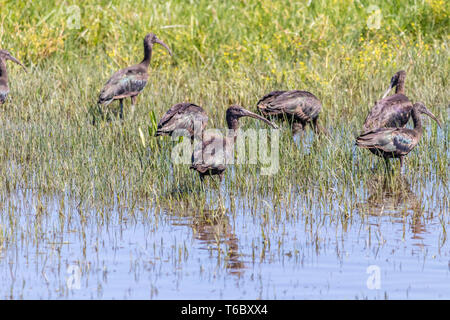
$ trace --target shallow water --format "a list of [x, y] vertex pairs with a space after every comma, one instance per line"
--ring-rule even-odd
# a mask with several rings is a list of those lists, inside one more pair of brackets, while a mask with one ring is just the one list
[[68, 195], [52, 196], [36, 194], [31, 190], [20, 190], [2, 195], [0, 221], [2, 237], [7, 239], [0, 251], [0, 297], [7, 299], [91, 299], [367, 299], [441, 299], [450, 297], [450, 253], [446, 232], [449, 221], [446, 187], [432, 176], [422, 180], [426, 187], [412, 186], [407, 175], [397, 178], [402, 188], [390, 188], [383, 177], [375, 176], [369, 186], [360, 185], [354, 209], [349, 215], [342, 215], [344, 209], [337, 200], [319, 201], [310, 206], [302, 194], [296, 194], [288, 205], [275, 207], [266, 199], [250, 199], [243, 195], [216, 197], [217, 190], [210, 191], [206, 207], [194, 207], [186, 201], [172, 202], [165, 208], [154, 208], [148, 204], [140, 204], [131, 209], [119, 205], [100, 209], [79, 207]]

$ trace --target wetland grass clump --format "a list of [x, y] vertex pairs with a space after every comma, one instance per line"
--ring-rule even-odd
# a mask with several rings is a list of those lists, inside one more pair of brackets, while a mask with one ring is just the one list
[[[35, 2], [24, 3], [20, 8], [9, 2], [3, 4], [2, 13], [9, 12], [1, 21], [5, 32], [0, 34], [0, 43], [29, 67], [29, 73], [25, 77], [19, 68], [9, 67], [11, 94], [0, 115], [0, 188], [9, 192], [30, 188], [46, 194], [67, 194], [81, 204], [91, 206], [109, 206], [115, 203], [124, 206], [145, 201], [161, 206], [175, 198], [204, 199], [228, 195], [264, 200], [276, 207], [293, 207], [298, 196], [308, 200], [304, 203], [338, 201], [339, 209], [329, 209], [336, 214], [353, 211], [362, 186], [366, 186], [374, 174], [380, 173], [380, 160], [352, 145], [369, 109], [380, 97], [391, 74], [399, 68], [407, 70], [408, 95], [412, 101], [422, 101], [443, 121], [443, 129], [437, 129], [434, 123], [424, 120], [425, 131], [420, 144], [409, 156], [406, 175], [417, 184], [431, 175], [448, 188], [448, 99], [449, 94], [448, 27], [444, 18], [449, 10], [435, 1], [414, 2], [415, 14], [411, 15], [408, 4], [380, 3], [383, 19], [379, 29], [370, 29], [367, 24], [368, 13], [363, 3], [347, 1], [332, 4], [326, 1], [276, 3], [269, 1], [240, 2], [224, 1], [186, 3], [182, 1], [156, 2], [151, 4], [122, 2], [104, 6], [98, 0], [82, 6], [79, 29], [70, 28], [57, 0], [45, 5]], [[313, 137], [307, 130], [303, 138], [292, 140], [287, 124], [281, 124], [279, 170], [274, 176], [261, 176], [259, 166], [245, 164], [230, 168], [219, 188], [210, 183], [205, 189], [188, 165], [174, 165], [171, 161], [171, 151], [175, 142], [168, 137], [155, 139], [151, 134], [156, 121], [174, 103], [188, 101], [202, 106], [210, 117], [208, 126], [223, 128], [226, 107], [235, 103], [255, 112], [257, 99], [271, 90], [306, 89], [315, 93], [322, 102], [321, 122], [330, 132], [330, 137]], [[104, 81], [116, 70], [140, 59], [142, 54], [142, 36], [151, 31], [159, 35], [174, 50], [174, 59], [169, 59], [163, 49], [154, 47], [148, 84], [138, 98], [134, 114], [126, 112], [123, 122], [112, 114], [111, 119], [92, 126], [90, 114]], [[38, 25], [39, 18], [52, 9], [56, 12]], [[244, 120], [243, 129], [256, 125]], [[31, 25], [33, 32], [24, 32]]]

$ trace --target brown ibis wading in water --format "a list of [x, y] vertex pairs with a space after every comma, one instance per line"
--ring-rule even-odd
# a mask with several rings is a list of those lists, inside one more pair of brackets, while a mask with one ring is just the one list
[[185, 103], [179, 103], [172, 106], [162, 117], [158, 124], [155, 136], [165, 136], [172, 135], [177, 130], [187, 130], [192, 140], [195, 137], [201, 139], [201, 135], [208, 122], [208, 117], [205, 111], [200, 106], [187, 102]]
[[[404, 127], [408, 122], [412, 112], [413, 104], [404, 93], [404, 84], [406, 76], [406, 72], [402, 70], [396, 73], [392, 78], [388, 89], [383, 96], [384, 97], [374, 105], [367, 116], [363, 126], [363, 131], [365, 132], [385, 127]], [[435, 120], [440, 127], [440, 123], [437, 118], [425, 107], [418, 110], [428, 115]], [[393, 95], [386, 98], [390, 90], [395, 87], [397, 92]]]
[[202, 182], [205, 176], [219, 175], [220, 180], [222, 180], [228, 163], [230, 159], [233, 159], [234, 145], [237, 137], [239, 125], [239, 119], [242, 117], [249, 117], [260, 120], [277, 129], [277, 126], [268, 120], [237, 105], [233, 105], [228, 108], [226, 112], [226, 120], [229, 129], [225, 135], [207, 131], [202, 134], [202, 140], [195, 144], [192, 156], [192, 164], [189, 168], [197, 171], [200, 175]]
[[[374, 154], [384, 158], [386, 163], [386, 169], [389, 165], [389, 158], [400, 158], [401, 170], [403, 167], [404, 157], [418, 144], [423, 132], [420, 114], [428, 112], [423, 103], [418, 102], [413, 105], [411, 113], [414, 125], [414, 129], [402, 128], [380, 128], [361, 134], [356, 140], [356, 146], [367, 149]], [[436, 120], [433, 115], [427, 114]]]
[[326, 132], [326, 130], [318, 124], [318, 120], [319, 114], [322, 108], [322, 105], [319, 99], [311, 93], [306, 91], [293, 90], [289, 91], [274, 91], [266, 95], [257, 102], [257, 108], [262, 115], [266, 117], [286, 117], [292, 121], [292, 132], [294, 136], [297, 133], [302, 133], [307, 123], [311, 125], [315, 133]]
[[24, 65], [10, 54], [7, 50], [0, 50], [0, 105], [5, 103], [7, 97], [9, 92], [8, 78], [6, 66], [6, 60], [10, 60], [18, 64], [23, 67], [26, 72], [26, 69]]
[[120, 104], [120, 118], [123, 119], [123, 99], [130, 97], [132, 105], [134, 106], [136, 100], [136, 96], [143, 90], [147, 83], [148, 79], [148, 68], [151, 60], [153, 44], [157, 43], [166, 48], [170, 55], [173, 54], [167, 45], [163, 41], [159, 40], [155, 34], [149, 32], [144, 39], [144, 57], [141, 63], [122, 69], [113, 74], [101, 91], [98, 100], [98, 104], [106, 106], [115, 100], [119, 100]]

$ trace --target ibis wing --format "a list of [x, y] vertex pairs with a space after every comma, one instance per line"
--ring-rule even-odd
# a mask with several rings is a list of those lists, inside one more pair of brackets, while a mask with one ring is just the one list
[[206, 125], [208, 120], [208, 117], [205, 112], [202, 108], [194, 104], [190, 103], [180, 103], [171, 107], [164, 115], [161, 119], [158, 124], [157, 131], [157, 135], [168, 135], [172, 134], [176, 130], [188, 130], [191, 136], [194, 134], [195, 130], [202, 131]]
[[377, 149], [386, 153], [406, 154], [410, 152], [414, 147], [417, 143], [416, 134], [413, 130], [402, 128], [382, 128], [367, 132], [361, 135], [357, 138], [356, 143], [359, 147], [371, 149]]
[[317, 117], [322, 107], [320, 101], [311, 93], [304, 91], [293, 90], [274, 95], [266, 99], [266, 103], [264, 105], [264, 112], [267, 114], [276, 114], [285, 113], [294, 115], [305, 121], [308, 121]]
[[0, 86], [0, 104], [4, 103], [6, 100], [7, 96], [9, 92], [9, 90], [6, 86], [6, 88]]
[[408, 121], [410, 113], [412, 108], [412, 104], [406, 96], [402, 94], [396, 94], [386, 98], [379, 101], [373, 106], [365, 120], [363, 127], [364, 131], [373, 130], [377, 128], [390, 127], [404, 127]]
[[232, 153], [232, 148], [228, 145], [227, 141], [222, 134], [217, 133], [213, 132], [209, 132], [204, 135], [202, 140], [194, 144], [194, 149], [192, 157], [192, 164], [191, 168], [195, 169], [201, 172], [205, 172], [208, 170], [225, 170], [226, 166], [230, 159], [229, 157]]
[[397, 129], [391, 128], [383, 128], [367, 132], [361, 135], [356, 139], [356, 143], [359, 147], [368, 148], [374, 148], [382, 150], [388, 152], [395, 152], [395, 147], [393, 143], [393, 137], [392, 133]]
[[148, 76], [145, 70], [141, 70], [137, 68], [130, 67], [130, 68], [123, 69], [117, 72], [110, 78], [101, 91], [99, 97], [99, 103], [108, 103], [115, 99], [119, 99], [136, 95], [143, 90], [147, 82]]
[[274, 91], [269, 93], [264, 96], [257, 102], [257, 106], [263, 106], [270, 105], [271, 102], [275, 99], [282, 94], [286, 92], [287, 91]]
[[392, 135], [393, 135], [393, 143], [396, 148], [397, 153], [402, 154], [407, 154], [417, 145], [418, 141], [416, 134], [413, 130], [407, 129], [399, 129], [395, 131], [394, 131]]
[[6, 92], [0, 92], [0, 104], [2, 104], [6, 101], [8, 93]]

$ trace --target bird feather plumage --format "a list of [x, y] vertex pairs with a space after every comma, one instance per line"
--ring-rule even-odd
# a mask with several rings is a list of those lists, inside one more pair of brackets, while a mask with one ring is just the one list
[[[164, 115], [159, 122], [157, 128], [156, 136], [170, 135], [176, 130], [187, 130], [192, 137], [194, 134], [194, 130], [198, 129], [198, 130], [202, 131], [206, 126], [208, 121], [208, 117], [204, 110], [199, 106], [188, 102], [186, 103], [179, 103], [172, 106]], [[199, 125], [199, 128], [195, 128], [194, 125]]]
[[367, 116], [363, 125], [363, 131], [369, 131], [377, 128], [390, 127], [404, 127], [409, 119], [412, 108], [412, 102], [403, 94], [396, 94], [380, 100], [374, 105]]
[[114, 100], [134, 96], [138, 94], [143, 90], [147, 83], [148, 79], [148, 75], [146, 71], [140, 65], [136, 65], [118, 71], [112, 75], [113, 76], [109, 79], [100, 93], [98, 102], [101, 104], [108, 104]]
[[322, 106], [319, 100], [314, 95], [306, 91], [293, 90], [289, 91], [275, 91], [268, 94], [258, 101], [257, 106], [261, 113], [267, 116], [271, 115], [288, 114], [293, 115], [304, 121], [309, 121], [317, 118], [321, 110]]

